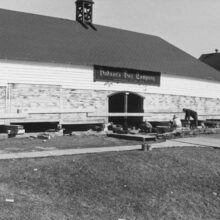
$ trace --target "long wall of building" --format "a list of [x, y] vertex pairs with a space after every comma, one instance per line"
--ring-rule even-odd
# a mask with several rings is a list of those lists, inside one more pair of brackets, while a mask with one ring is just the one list
[[164, 73], [161, 76], [161, 87], [116, 83], [98, 82], [94, 82], [92, 67], [78, 67], [69, 65], [47, 64], [1, 61], [0, 64], [0, 114], [5, 117], [0, 117], [0, 123], [21, 122], [41, 122], [54, 121], [66, 124], [89, 123], [99, 123], [108, 121], [108, 96], [117, 92], [129, 91], [140, 95], [143, 97], [145, 117], [149, 120], [170, 120], [173, 114], [178, 114], [182, 117], [182, 108], [189, 108], [197, 111], [201, 119], [210, 118], [220, 118], [220, 82], [181, 77]]
[[4, 84], [11, 83], [45, 84], [54, 85], [61, 85], [65, 88], [83, 89], [120, 91], [124, 90], [128, 91], [153, 93], [164, 94], [179, 95], [192, 96], [212, 98], [220, 98], [220, 82], [213, 81], [209, 80], [209, 76], [207, 76], [207, 80], [202, 80], [171, 75], [166, 73], [162, 73], [161, 78], [161, 83], [160, 87], [150, 86], [134, 85], [128, 84], [114, 83], [94, 82], [93, 71], [93, 67], [80, 67], [68, 65], [48, 64], [25, 62], [14, 62], [0, 61], [0, 86]]

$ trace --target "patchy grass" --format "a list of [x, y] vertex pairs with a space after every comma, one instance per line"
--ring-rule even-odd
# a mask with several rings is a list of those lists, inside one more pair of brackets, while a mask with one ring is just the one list
[[[53, 158], [16, 160], [0, 161], [0, 220], [18, 219], [27, 220], [33, 219], [44, 220], [50, 219], [59, 220], [66, 220], [70, 219], [79, 220], [110, 220], [122, 218], [127, 220], [166, 219], [197, 220], [220, 219], [220, 150], [201, 148], [174, 148], [172, 149], [165, 149], [155, 150], [145, 153], [140, 151], [83, 155]], [[14, 199], [14, 203], [5, 202], [5, 198]]]
[[102, 147], [117, 146], [132, 145], [136, 145], [141, 143], [137, 141], [126, 140], [122, 140], [114, 138], [107, 137], [106, 135], [102, 135], [96, 134], [98, 135], [89, 135], [67, 136], [57, 136], [49, 140], [44, 141], [39, 139], [25, 138], [13, 138], [5, 139], [0, 141], [0, 152], [3, 153], [17, 152], [36, 151], [50, 150], [61, 149], [72, 149], [81, 148]]
[[[32, 152], [35, 151], [56, 150], [57, 149], [73, 149], [82, 148], [101, 147], [118, 146], [133, 145], [140, 145], [141, 143], [140, 141], [128, 140], [113, 138], [107, 136], [103, 134], [93, 132], [95, 133], [78, 132], [79, 134], [71, 136], [56, 136], [49, 140], [34, 139], [27, 136], [26, 137], [22, 136], [18, 136], [15, 138], [4, 139], [0, 140], [0, 153]], [[199, 136], [204, 136], [216, 138], [220, 139], [220, 134], [200, 134]], [[32, 135], [36, 135], [36, 133]]]

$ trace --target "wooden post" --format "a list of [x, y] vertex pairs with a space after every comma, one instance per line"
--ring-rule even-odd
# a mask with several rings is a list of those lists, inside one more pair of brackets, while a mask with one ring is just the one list
[[146, 143], [145, 139], [143, 136], [143, 141], [141, 146], [141, 150], [144, 151], [150, 151], [151, 149], [151, 145]]
[[63, 88], [64, 87], [60, 86], [60, 92], [59, 96], [60, 94], [59, 101], [59, 107], [60, 111], [59, 118], [59, 124], [61, 124], [62, 126], [63, 120], [63, 111], [62, 113], [63, 109]]
[[146, 151], [146, 145], [145, 138], [143, 138], [142, 146], [141, 150], [144, 151]]
[[[129, 93], [127, 92], [125, 92], [124, 101], [124, 113], [127, 113], [128, 111], [128, 97]], [[127, 116], [125, 116], [124, 119], [124, 126], [126, 129], [128, 125], [127, 122]]]

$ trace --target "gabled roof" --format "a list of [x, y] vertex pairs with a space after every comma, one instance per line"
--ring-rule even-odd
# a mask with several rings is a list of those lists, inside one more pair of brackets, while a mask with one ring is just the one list
[[169, 43], [158, 37], [124, 30], [97, 25], [95, 25], [97, 30], [90, 28], [86, 29], [82, 25], [75, 21], [37, 15], [0, 9], [0, 59], [58, 63], [63, 64], [86, 65], [91, 66], [96, 65], [134, 69], [141, 70], [157, 71], [165, 73], [204, 79], [211, 79], [220, 81], [220, 75], [217, 71]]
[[220, 53], [211, 53], [209, 54], [204, 54], [200, 56], [199, 60], [200, 60], [205, 63], [214, 68], [215, 68], [215, 69], [220, 71]]

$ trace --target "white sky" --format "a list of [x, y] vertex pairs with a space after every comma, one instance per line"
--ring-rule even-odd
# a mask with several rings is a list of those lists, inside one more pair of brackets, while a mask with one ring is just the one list
[[[94, 23], [98, 24], [130, 30], [159, 36], [178, 47], [192, 55], [198, 57], [203, 53], [212, 53], [216, 48], [220, 50], [220, 0], [94, 0]], [[0, 8], [2, 8], [39, 14], [70, 19], [75, 20], [75, 0], [0, 0]]]

